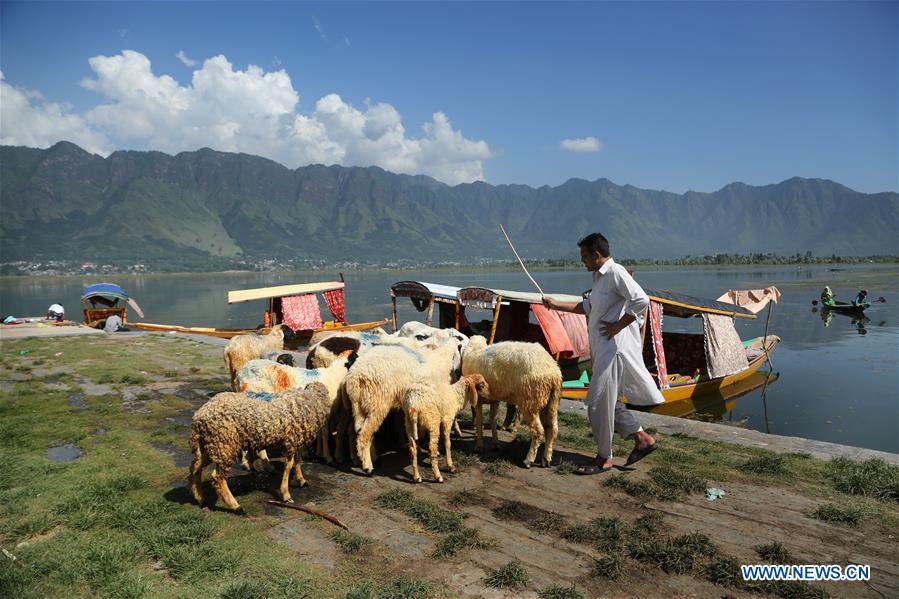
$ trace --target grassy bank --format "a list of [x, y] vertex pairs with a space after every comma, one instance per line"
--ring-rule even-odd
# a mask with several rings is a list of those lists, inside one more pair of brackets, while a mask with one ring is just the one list
[[[561, 432], [555, 468], [523, 470], [520, 464], [529, 436], [524, 428], [481, 456], [472, 452], [470, 438], [453, 444], [459, 472], [442, 485], [410, 483], [407, 455], [401, 451], [385, 456], [372, 478], [312, 463], [303, 467], [311, 486], [292, 492], [299, 503], [310, 501], [347, 522], [350, 532], [338, 531], [329, 522], [267, 505], [275, 480], [251, 475], [232, 478], [232, 488], [249, 515], [240, 518], [222, 509], [200, 510], [185, 490], [188, 419], [197, 406], [228, 385], [220, 348], [168, 336], [147, 336], [34, 339], [0, 342], [0, 459], [0, 546], [16, 559], [0, 556], [0, 597], [435, 597], [468, 594], [475, 588], [529, 589], [544, 597], [623, 596], [680, 590], [689, 594], [807, 596], [855, 596], [866, 587], [815, 585], [750, 586], [734, 578], [734, 564], [788, 559], [817, 560], [831, 554], [837, 562], [847, 537], [853, 538], [853, 557], [873, 565], [887, 590], [899, 581], [899, 569], [879, 552], [895, 551], [895, 532], [899, 527], [899, 469], [881, 462], [821, 461], [802, 454], [782, 454], [677, 435], [660, 438], [661, 447], [634, 471], [620, 471], [596, 477], [575, 477], [570, 472], [595, 448], [584, 418], [560, 413]], [[729, 494], [713, 504], [704, 500], [707, 487], [723, 487]], [[68, 452], [81, 454], [70, 462], [50, 460]], [[735, 508], [735, 521], [716, 512]], [[618, 454], [630, 450], [619, 438]]]

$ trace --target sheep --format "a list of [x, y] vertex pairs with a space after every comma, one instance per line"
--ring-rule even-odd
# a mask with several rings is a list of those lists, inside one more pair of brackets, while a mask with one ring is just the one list
[[389, 336], [403, 338], [414, 338], [420, 341], [434, 341], [440, 343], [451, 338], [455, 339], [460, 343], [463, 350], [467, 346], [469, 339], [466, 335], [453, 328], [442, 329], [429, 326], [420, 322], [414, 321], [409, 321], [401, 326], [397, 331]]
[[377, 327], [364, 331], [342, 331], [339, 329], [325, 330], [314, 333], [309, 342], [310, 346], [319, 343], [325, 339], [336, 336], [352, 338], [358, 339], [366, 337], [377, 337], [388, 336], [388, 334], [382, 327]]
[[426, 382], [440, 382], [451, 383], [453, 357], [458, 354], [458, 347], [455, 342], [441, 345], [430, 345], [420, 351], [403, 346], [375, 346], [360, 356], [347, 375], [344, 388], [345, 400], [351, 407], [356, 437], [356, 450], [363, 469], [367, 474], [373, 473], [371, 444], [374, 435], [391, 409], [402, 409], [405, 393], [413, 383]]
[[219, 393], [197, 410], [192, 419], [190, 442], [193, 459], [187, 482], [198, 505], [203, 505], [202, 474], [204, 467], [210, 463], [214, 466], [211, 476], [214, 488], [230, 509], [240, 514], [245, 513], [231, 493], [227, 483], [227, 472], [242, 450], [258, 450], [281, 443], [285, 450], [285, 465], [279, 489], [280, 498], [286, 503], [293, 503], [288, 486], [292, 468], [300, 487], [307, 485], [301, 470], [302, 461], [300, 454], [304, 445], [315, 439], [330, 411], [330, 402], [327, 388], [320, 383], [313, 383], [303, 390], [291, 389], [275, 395], [269, 404], [241, 393], [227, 392]]
[[[490, 388], [492, 397], [490, 418], [493, 440], [497, 443], [496, 410], [499, 401], [516, 406], [523, 420], [531, 429], [531, 444], [523, 464], [528, 469], [536, 458], [537, 451], [545, 436], [545, 445], [542, 463], [545, 467], [551, 463], [554, 443], [558, 430], [557, 417], [561, 394], [562, 375], [558, 365], [544, 348], [536, 343], [512, 342], [500, 342], [488, 347], [484, 336], [473, 336], [463, 356], [462, 365], [462, 375], [477, 373], [483, 375]], [[480, 406], [476, 406], [475, 418], [476, 436], [475, 448], [480, 450], [483, 446], [483, 426]]]
[[439, 469], [438, 444], [442, 431], [444, 435], [444, 442], [447, 465], [450, 472], [455, 473], [456, 469], [451, 458], [450, 428], [455, 421], [455, 416], [466, 404], [473, 405], [490, 401], [489, 386], [481, 375], [473, 374], [461, 377], [453, 386], [444, 382], [436, 383], [415, 383], [408, 388], [404, 397], [403, 406], [409, 450], [413, 471], [413, 478], [416, 483], [423, 481], [418, 468], [417, 443], [419, 434], [419, 424], [428, 431], [431, 467], [437, 482], [444, 482]]
[[283, 350], [285, 337], [290, 337], [294, 333], [285, 325], [272, 327], [269, 333], [265, 336], [254, 334], [238, 335], [230, 339], [224, 351], [224, 360], [229, 372], [232, 390], [238, 391], [236, 378], [238, 371], [249, 361], [260, 358], [270, 352]]
[[[238, 373], [237, 380], [240, 392], [275, 393], [292, 388], [302, 388], [313, 382], [319, 382], [325, 385], [328, 390], [332, 408], [332, 414], [329, 420], [338, 418], [336, 412], [339, 406], [335, 401], [348, 369], [352, 366], [357, 356], [356, 352], [347, 352], [328, 367], [319, 369], [305, 369], [288, 366], [268, 360], [254, 360], [247, 363]], [[329, 434], [329, 423], [325, 422], [318, 440], [319, 453], [329, 464], [334, 462], [330, 451]], [[261, 452], [259, 458], [268, 459]]]
[[360, 354], [377, 345], [402, 345], [412, 348], [419, 348], [423, 344], [415, 339], [400, 338], [363, 333], [359, 334], [338, 334], [329, 336], [310, 346], [306, 359], [306, 369], [327, 367], [338, 356], [348, 351], [356, 351]]

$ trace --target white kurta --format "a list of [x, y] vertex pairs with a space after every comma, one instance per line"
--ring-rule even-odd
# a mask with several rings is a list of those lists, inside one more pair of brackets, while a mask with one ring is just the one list
[[[582, 303], [587, 316], [592, 362], [592, 378], [586, 403], [596, 405], [600, 402], [608, 404], [617, 401], [620, 395], [626, 395], [629, 403], [636, 405], [652, 405], [664, 403], [664, 398], [649, 373], [643, 361], [641, 331], [649, 299], [643, 290], [624, 268], [609, 258], [598, 271], [593, 273], [594, 282], [590, 295]], [[634, 315], [635, 320], [610, 340], [602, 332], [602, 323], [615, 323], [626, 314]], [[614, 397], [606, 397], [605, 393], [613, 393]]]

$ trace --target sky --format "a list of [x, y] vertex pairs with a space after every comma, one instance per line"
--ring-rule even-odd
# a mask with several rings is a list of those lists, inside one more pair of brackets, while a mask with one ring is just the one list
[[0, 144], [47, 148], [63, 138], [104, 156], [116, 150], [157, 150], [172, 154], [204, 148], [261, 155], [293, 168], [315, 163], [382, 167], [393, 172], [428, 175], [451, 185], [480, 180], [493, 184], [559, 185], [571, 178], [607, 178], [618, 184], [676, 192], [717, 190], [733, 181], [766, 186], [795, 176], [830, 179], [862, 192], [899, 191], [897, 92], [899, 85], [899, 2], [428, 2], [0, 2]]

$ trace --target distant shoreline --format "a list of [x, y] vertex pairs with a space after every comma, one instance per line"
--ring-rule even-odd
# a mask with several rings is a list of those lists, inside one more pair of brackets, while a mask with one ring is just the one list
[[[324, 279], [337, 272], [350, 273], [370, 273], [389, 272], [404, 273], [427, 272], [444, 272], [465, 273], [516, 272], [521, 270], [518, 264], [503, 264], [479, 267], [441, 266], [429, 266], [402, 268], [396, 267], [378, 267], [299, 269], [255, 270], [193, 271], [171, 272], [113, 272], [101, 274], [88, 273], [76, 274], [30, 274], [0, 275], [0, 281], [30, 278], [61, 279], [80, 278], [93, 280], [114, 277], [181, 277], [217, 275], [224, 276], [295, 274], [312, 274], [321, 273]], [[847, 269], [859, 266], [899, 266], [899, 259], [882, 261], [862, 260], [854, 262], [788, 263], [720, 264], [659, 264], [620, 262], [629, 269], [642, 272], [680, 270], [741, 270], [767, 268], [773, 269], [831, 267], [835, 269]], [[578, 272], [584, 269], [578, 262], [559, 266], [547, 266], [542, 264], [526, 263], [528, 269], [534, 272]]]

